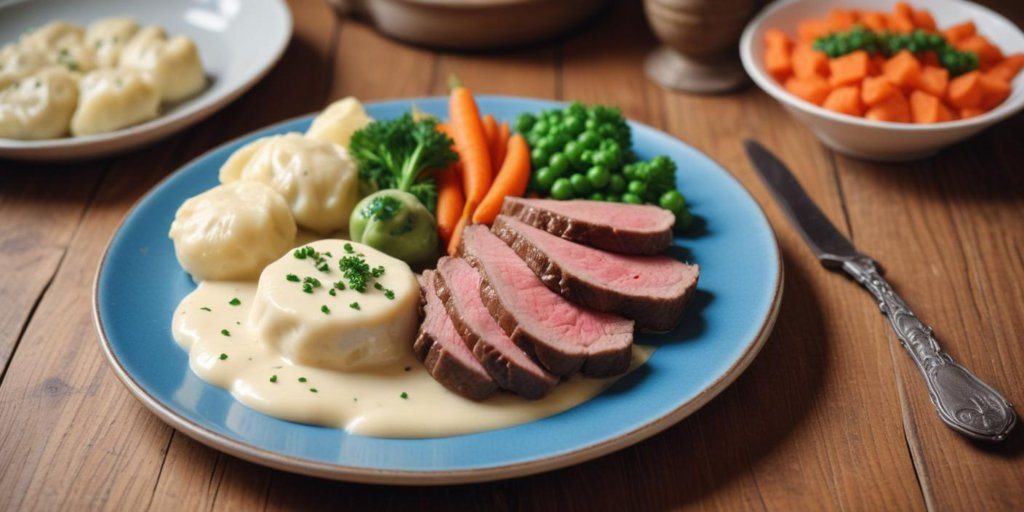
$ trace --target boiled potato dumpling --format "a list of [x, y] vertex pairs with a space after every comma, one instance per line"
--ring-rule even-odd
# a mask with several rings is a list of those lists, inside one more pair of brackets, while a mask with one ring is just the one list
[[352, 97], [347, 97], [333, 103], [329, 106], [315, 118], [306, 133], [307, 137], [323, 140], [337, 144], [347, 148], [353, 133], [371, 123], [373, 119], [368, 116], [359, 101]]
[[80, 45], [85, 39], [85, 30], [80, 26], [70, 22], [58, 20], [33, 30], [28, 31], [21, 37], [20, 44], [24, 49], [34, 50], [42, 52], [50, 52], [76, 45]]
[[78, 136], [108, 132], [131, 126], [157, 117], [160, 100], [159, 93], [147, 76], [136, 70], [124, 69], [101, 69], [86, 74], [79, 82], [79, 105], [71, 122], [71, 133]]
[[238, 181], [255, 181], [267, 184], [279, 192], [290, 205], [298, 225], [320, 233], [327, 233], [347, 227], [351, 213], [358, 199], [358, 176], [357, 167], [344, 148], [329, 142], [305, 137], [297, 132], [260, 139], [237, 151], [220, 169], [220, 182], [227, 183]]
[[278, 193], [264, 184], [252, 182], [236, 182], [216, 187], [189, 199], [178, 209], [169, 234], [174, 243], [176, 255], [183, 268], [197, 280], [247, 280], [256, 278], [267, 265], [279, 258], [294, 245], [297, 228], [287, 205]]
[[60, 137], [67, 134], [78, 100], [78, 89], [76, 79], [65, 69], [54, 67], [45, 69], [0, 92], [0, 137], [27, 140], [47, 139]]
[[[308, 245], [324, 259], [328, 272], [318, 270], [312, 257], [296, 258], [291, 251], [266, 268], [261, 276], [249, 318], [249, 324], [258, 340], [294, 363], [347, 372], [387, 365], [409, 354], [418, 324], [419, 284], [408, 264], [362, 244], [350, 243], [353, 252], [362, 256], [370, 268], [383, 267], [384, 273], [372, 279], [364, 291], [332, 288], [332, 283], [344, 279], [339, 268], [339, 260], [347, 254], [344, 240], [320, 240]], [[307, 277], [321, 284], [307, 292], [303, 290], [306, 282], [287, 280], [288, 275]]]
[[21, 48], [13, 44], [9, 44], [0, 49], [0, 90], [5, 89], [10, 85], [29, 76], [50, 64], [45, 52]]
[[98, 20], [90, 25], [85, 36], [86, 45], [94, 49], [96, 62], [99, 67], [114, 67], [118, 65], [120, 55], [123, 48], [131, 38], [139, 29], [138, 23], [131, 17], [112, 17]]
[[143, 70], [152, 74], [154, 82], [160, 91], [162, 101], [169, 102], [180, 101], [196, 94], [205, 87], [206, 79], [197, 47], [192, 39], [181, 35], [168, 39], [162, 28], [149, 26], [136, 33], [122, 50], [119, 61], [119, 67]]

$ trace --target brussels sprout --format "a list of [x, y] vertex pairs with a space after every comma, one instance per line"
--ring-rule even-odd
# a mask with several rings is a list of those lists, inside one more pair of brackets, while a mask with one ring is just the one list
[[438, 244], [438, 233], [435, 219], [423, 204], [412, 194], [394, 189], [386, 189], [367, 196], [357, 204], [351, 217], [349, 227], [350, 235], [353, 241], [363, 243], [410, 264], [423, 262], [436, 255]]

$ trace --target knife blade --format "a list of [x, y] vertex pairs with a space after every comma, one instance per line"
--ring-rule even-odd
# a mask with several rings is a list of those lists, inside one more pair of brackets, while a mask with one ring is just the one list
[[755, 141], [747, 140], [744, 143], [749, 158], [783, 211], [822, 263], [828, 268], [839, 268], [844, 260], [859, 257], [864, 257], [846, 237], [835, 227], [807, 194], [786, 166], [764, 147]]
[[823, 264], [829, 269], [841, 269], [851, 276], [874, 296], [900, 341], [917, 366], [926, 382], [931, 400], [942, 420], [951, 428], [967, 436], [988, 441], [1002, 441], [1015, 426], [1017, 417], [1012, 405], [995, 389], [981, 380], [942, 349], [932, 333], [932, 328], [921, 321], [881, 274], [875, 261], [859, 252], [850, 241], [837, 230], [806, 193], [786, 166], [756, 141], [746, 140], [744, 144], [751, 161], [789, 219]]

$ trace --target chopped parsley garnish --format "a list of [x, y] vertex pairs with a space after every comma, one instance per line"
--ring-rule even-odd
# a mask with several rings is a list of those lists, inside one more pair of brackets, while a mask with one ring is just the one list
[[311, 284], [309, 283], [304, 283], [302, 288], [303, 292], [311, 294], [313, 293], [313, 288]]
[[400, 396], [403, 399], [408, 399], [408, 394], [406, 392], [402, 392]]
[[355, 252], [351, 243], [345, 243], [343, 247], [346, 252], [351, 254], [351, 253]]
[[241, 304], [241, 302], [238, 298], [234, 298], [228, 303], [233, 306], [237, 306]]
[[338, 281], [333, 284], [334, 288], [338, 290], [343, 291], [345, 290], [345, 285], [342, 281]]
[[321, 310], [324, 314], [329, 314], [330, 312], [330, 310], [327, 305], [322, 305]]
[[276, 383], [277, 381], [277, 375], [275, 374], [276, 375], [272, 375], [269, 380], [272, 383]]
[[208, 307], [201, 307], [200, 309], [208, 312], [212, 312], [212, 310]]
[[310, 392], [315, 393], [316, 393], [319, 391], [315, 388], [310, 388]]
[[321, 282], [317, 279], [312, 277], [307, 277], [303, 279], [303, 283], [307, 283], [314, 287], [319, 287], [321, 286]]
[[229, 356], [225, 353], [221, 353], [219, 357], [220, 360], [226, 360], [228, 357]]
[[304, 377], [301, 377], [297, 380], [301, 383], [304, 383], [308, 380]]
[[286, 277], [287, 280], [293, 282], [298, 282], [301, 280], [300, 279], [297, 275], [293, 274], [288, 274]]
[[317, 269], [322, 272], [329, 273], [330, 271], [329, 265], [325, 262], [326, 263], [321, 264]]
[[226, 329], [222, 329], [221, 332], [222, 335], [227, 336], [231, 336], [230, 332]]
[[383, 287], [381, 283], [378, 282], [374, 284], [374, 288], [378, 290], [383, 290]]
[[293, 252], [293, 256], [298, 259], [305, 259], [315, 253], [315, 250], [310, 246], [306, 246], [301, 248], [297, 249]]
[[394, 292], [392, 290], [388, 289], [384, 292], [385, 297], [390, 300], [394, 300], [395, 296]]
[[350, 288], [360, 292], [364, 292], [367, 285], [367, 281], [370, 276], [370, 269], [365, 260], [357, 256], [344, 256], [339, 262], [339, 267], [348, 283]]
[[330, 296], [336, 296], [336, 291], [334, 288], [330, 288], [328, 292]]
[[332, 253], [328, 251], [324, 253], [324, 256], [329, 257], [333, 257]]
[[386, 269], [382, 266], [378, 266], [378, 267], [372, 269], [370, 273], [371, 273], [372, 277], [376, 278], [379, 277], [384, 274], [385, 270]]
[[354, 302], [350, 304], [350, 308], [357, 310], [360, 310], [360, 306], [358, 302]]

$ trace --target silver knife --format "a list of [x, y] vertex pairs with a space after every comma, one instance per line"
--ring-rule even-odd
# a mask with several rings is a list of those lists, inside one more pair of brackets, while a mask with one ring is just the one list
[[990, 441], [1002, 441], [1016, 424], [1017, 417], [1012, 406], [1000, 393], [980, 379], [942, 350], [932, 333], [932, 328], [920, 321], [905, 302], [882, 276], [880, 266], [871, 258], [859, 252], [845, 236], [838, 231], [810, 198], [784, 164], [757, 142], [746, 140], [745, 145], [748, 156], [787, 216], [825, 267], [832, 270], [842, 270], [849, 274], [874, 296], [902, 344], [914, 361], [924, 377], [933, 403], [941, 419], [954, 430], [973, 438]]

